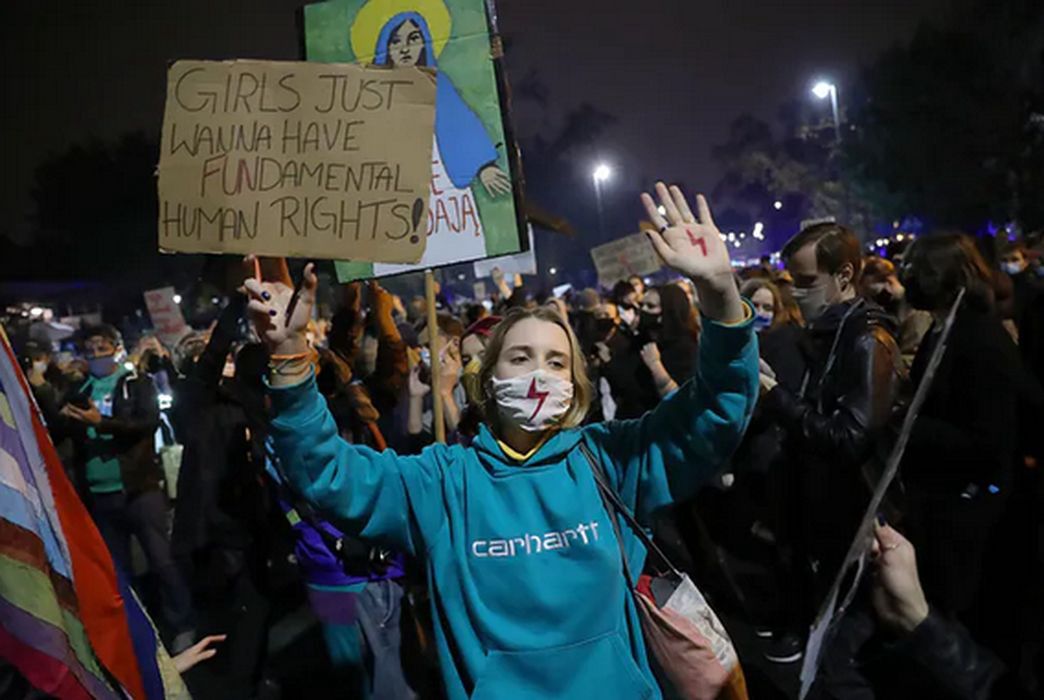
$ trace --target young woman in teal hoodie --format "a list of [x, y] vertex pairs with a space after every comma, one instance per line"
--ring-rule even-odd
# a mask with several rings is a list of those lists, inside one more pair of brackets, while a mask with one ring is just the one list
[[[689, 496], [723, 466], [743, 434], [758, 393], [758, 355], [751, 313], [736, 289], [728, 253], [702, 195], [697, 198], [698, 219], [693, 215], [680, 190], [656, 184], [662, 216], [649, 194], [641, 199], [657, 230], [646, 233], [667, 265], [694, 280], [704, 317], [696, 375], [641, 419], [580, 427], [591, 395], [582, 353], [566, 321], [547, 309], [509, 315], [492, 337], [479, 374], [485, 422], [471, 448], [435, 444], [419, 455], [408, 457], [345, 443], [317, 390], [304, 331], [314, 303], [317, 279], [309, 266], [296, 304], [290, 304], [293, 290], [282, 284], [246, 281], [254, 323], [271, 350], [272, 439], [286, 476], [303, 497], [354, 535], [418, 557], [426, 568], [442, 674], [450, 700], [532, 700], [536, 698], [630, 700], [662, 697], [649, 665], [629, 581], [625, 584], [619, 547], [580, 442], [600, 460], [613, 488], [645, 525], [658, 509]], [[647, 553], [622, 519], [619, 525], [631, 572], [640, 572]]]

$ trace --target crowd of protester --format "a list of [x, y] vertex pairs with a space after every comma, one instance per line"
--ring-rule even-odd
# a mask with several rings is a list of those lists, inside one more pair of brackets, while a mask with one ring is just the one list
[[[547, 566], [538, 599], [526, 599], [534, 569], [477, 569], [454, 554], [491, 555], [491, 542], [461, 543], [465, 525], [509, 538], [527, 507], [561, 508], [584, 497], [578, 484], [550, 469], [543, 485], [503, 487], [519, 466], [577, 465], [574, 449], [583, 434], [613, 466], [621, 494], [732, 625], [750, 625], [759, 645], [739, 647], [756, 698], [753, 669], [765, 663], [798, 668], [810, 626], [845, 557], [951, 307], [964, 289], [948, 343], [875, 527], [870, 567], [825, 652], [811, 698], [1041, 698], [1042, 574], [1040, 465], [1044, 464], [1044, 266], [1039, 249], [947, 232], [924, 235], [886, 257], [865, 257], [857, 235], [838, 223], [817, 223], [795, 234], [783, 249], [781, 263], [734, 269], [725, 283], [706, 271], [706, 259], [680, 254], [669, 235], [697, 220], [668, 195], [656, 246], [679, 278], [653, 285], [639, 277], [555, 296], [499, 276], [486, 299], [437, 298], [433, 330], [424, 298], [400, 299], [375, 282], [343, 284], [338, 308], [326, 319], [305, 298], [315, 290], [308, 272], [295, 310], [285, 308], [292, 286], [254, 279], [231, 297], [215, 323], [168, 348], [148, 334], [131, 344], [109, 324], [81, 329], [79, 358], [61, 363], [44, 343], [24, 345], [24, 367], [55, 444], [119, 567], [131, 573], [147, 567], [154, 594], [145, 598], [172, 651], [183, 651], [207, 631], [225, 634], [216, 658], [189, 673], [190, 686], [202, 697], [278, 697], [280, 680], [270, 667], [268, 637], [283, 595], [300, 595], [320, 625], [336, 698], [657, 697], [631, 607], [602, 618], [620, 600], [619, 562], [590, 562], [594, 573]], [[516, 378], [538, 376], [548, 385], [528, 424]], [[518, 646], [559, 650], [554, 654], [509, 660], [512, 634]], [[436, 414], [443, 420], [448, 447], [434, 449]], [[567, 645], [613, 630], [612, 644]], [[714, 224], [701, 216], [697, 225], [719, 244]], [[566, 350], [540, 345], [554, 331]], [[295, 317], [265, 325], [266, 316], [292, 312]], [[477, 479], [472, 459], [492, 476]], [[587, 623], [589, 634], [566, 632]]]

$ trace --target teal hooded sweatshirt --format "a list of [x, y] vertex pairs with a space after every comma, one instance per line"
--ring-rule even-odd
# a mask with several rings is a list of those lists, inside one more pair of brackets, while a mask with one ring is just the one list
[[[273, 441], [287, 477], [302, 495], [352, 534], [416, 556], [425, 564], [441, 670], [450, 700], [501, 700], [637, 700], [663, 697], [651, 673], [632, 594], [625, 585], [617, 541], [579, 443], [584, 440], [602, 462], [613, 487], [646, 527], [657, 510], [692, 495], [700, 484], [720, 470], [742, 437], [758, 394], [758, 351], [750, 320], [735, 326], [704, 320], [696, 375], [642, 418], [560, 431], [521, 464], [508, 457], [485, 426], [471, 447], [434, 445], [411, 457], [344, 442], [312, 378], [298, 385], [273, 390]], [[622, 519], [620, 527], [632, 573], [640, 572], [647, 553]]]

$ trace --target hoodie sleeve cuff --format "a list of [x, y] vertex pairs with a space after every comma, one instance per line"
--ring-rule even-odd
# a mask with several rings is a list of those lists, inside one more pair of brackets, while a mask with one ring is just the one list
[[743, 298], [745, 314], [743, 320], [736, 322], [724, 322], [713, 320], [705, 316], [702, 317], [702, 327], [700, 339], [700, 355], [704, 355], [703, 348], [713, 348], [714, 352], [730, 359], [739, 353], [753, 339], [753, 311], [749, 301]]
[[275, 428], [285, 428], [304, 423], [313, 415], [320, 412], [326, 406], [318, 392], [314, 370], [306, 378], [295, 384], [277, 387], [271, 386], [266, 378], [265, 383], [271, 398], [274, 417], [272, 423]]

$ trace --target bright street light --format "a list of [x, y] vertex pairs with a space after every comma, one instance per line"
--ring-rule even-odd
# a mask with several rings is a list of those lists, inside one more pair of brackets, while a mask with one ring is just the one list
[[604, 236], [605, 230], [603, 209], [602, 202], [602, 184], [606, 182], [611, 178], [612, 172], [610, 166], [604, 163], [598, 163], [592, 171], [592, 178], [595, 190], [599, 222], [599, 233]]
[[818, 99], [823, 100], [829, 97], [831, 104], [837, 143], [840, 144], [841, 138], [839, 109], [838, 102], [838, 90], [836, 84], [826, 81], [818, 81], [811, 89], [812, 94]]
[[831, 83], [824, 81], [819, 81], [812, 87], [812, 94], [819, 99], [826, 99], [837, 87]]
[[172, 301], [176, 304], [180, 304], [182, 301], [182, 296], [179, 294], [174, 294], [172, 297]]
[[773, 204], [774, 209], [779, 210], [783, 209], [783, 204], [781, 200], [776, 200]]
[[553, 276], [557, 274], [557, 268], [555, 267], [550, 267], [549, 270], [549, 274]]

